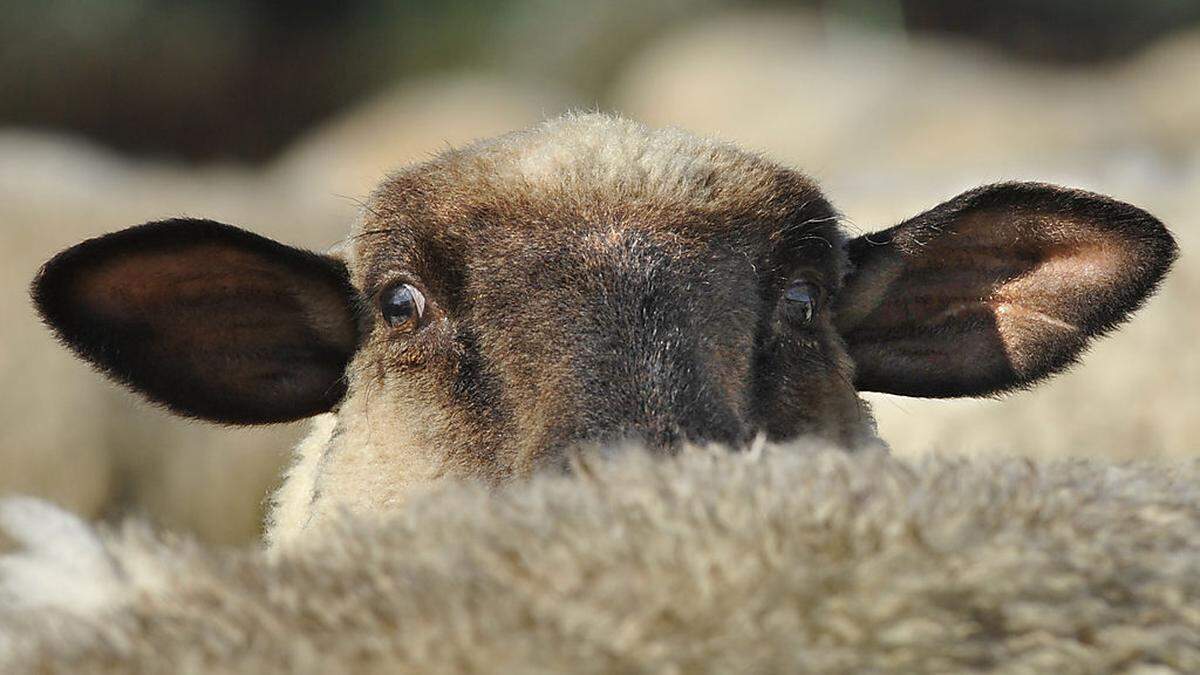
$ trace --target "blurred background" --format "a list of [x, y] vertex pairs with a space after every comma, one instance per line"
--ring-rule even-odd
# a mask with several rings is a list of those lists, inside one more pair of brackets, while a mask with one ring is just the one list
[[154, 410], [99, 378], [52, 341], [30, 309], [25, 290], [41, 261], [84, 238], [160, 217], [192, 214], [229, 222], [299, 245], [325, 249], [347, 233], [360, 199], [390, 169], [468, 141], [518, 128], [568, 109], [598, 109], [723, 137], [811, 173], [858, 231], [882, 228], [980, 183], [1013, 178], [1055, 181], [1111, 194], [1158, 214], [1176, 233], [1184, 254], [1162, 291], [1132, 323], [1096, 347], [1081, 367], [1035, 390], [998, 401], [932, 401], [873, 396], [882, 434], [902, 455], [936, 451], [1174, 459], [1200, 455], [1200, 350], [1196, 350], [1200, 266], [1190, 254], [1200, 237], [1200, 0], [811, 0], [806, 2], [703, 0], [575, 2], [564, 0], [322, 0], [307, 3], [153, 0], [0, 0], [0, 491], [39, 494], [92, 518], [138, 513], [211, 542], [239, 543], [257, 536], [265, 496], [303, 425], [237, 430], [187, 422]]

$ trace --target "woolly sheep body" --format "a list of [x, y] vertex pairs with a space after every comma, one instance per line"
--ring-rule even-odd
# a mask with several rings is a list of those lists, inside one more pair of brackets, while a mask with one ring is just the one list
[[123, 600], [102, 614], [61, 611], [13, 613], [3, 619], [10, 640], [4, 673], [111, 672], [815, 672], [1132, 672], [1196, 672], [1200, 663], [1200, 465], [1119, 465], [1101, 461], [951, 460], [904, 461], [878, 452], [853, 456], [801, 446], [742, 453], [692, 451], [668, 460], [628, 451], [611, 460], [585, 459], [570, 476], [546, 475], [496, 491], [461, 485], [418, 499], [387, 519], [346, 518], [321, 537], [277, 554], [207, 552], [186, 542], [158, 540], [137, 526], [103, 534], [104, 549], [124, 575]]

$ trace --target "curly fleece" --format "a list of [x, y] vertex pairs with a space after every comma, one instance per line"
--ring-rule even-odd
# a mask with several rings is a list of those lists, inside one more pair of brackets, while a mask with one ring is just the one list
[[91, 536], [103, 548], [112, 599], [101, 608], [46, 600], [0, 616], [3, 673], [285, 673], [500, 672], [509, 673], [954, 672], [1071, 673], [1200, 671], [1200, 462], [1166, 465], [1015, 459], [900, 459], [877, 452], [846, 454], [797, 445], [735, 454], [695, 449], [669, 459], [633, 451], [578, 459], [570, 475], [545, 475], [498, 490], [459, 484], [415, 500], [396, 513], [371, 519], [343, 517], [318, 536], [276, 552], [206, 550], [188, 541], [165, 540], [134, 524]]

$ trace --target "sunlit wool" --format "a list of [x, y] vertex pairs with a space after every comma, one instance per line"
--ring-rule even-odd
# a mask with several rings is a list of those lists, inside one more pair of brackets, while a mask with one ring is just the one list
[[956, 672], [971, 671], [1085, 673], [1152, 667], [1157, 672], [1196, 672], [1200, 658], [1200, 462], [1172, 466], [1007, 459], [933, 459], [909, 461], [870, 451], [853, 455], [799, 445], [734, 453], [693, 450], [665, 460], [634, 451], [578, 459], [569, 475], [547, 474], [494, 491], [477, 485], [449, 485], [385, 517], [345, 517], [301, 544], [275, 552], [206, 550], [188, 541], [164, 540], [137, 525], [95, 533], [61, 513], [57, 525], [28, 503], [9, 502], [2, 511], [9, 533], [32, 549], [3, 563], [7, 614], [0, 622], [4, 673], [203, 672], [239, 673], [422, 672]]

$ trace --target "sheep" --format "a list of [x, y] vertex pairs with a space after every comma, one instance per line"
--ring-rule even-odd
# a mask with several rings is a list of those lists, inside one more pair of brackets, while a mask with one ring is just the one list
[[[356, 205], [391, 167], [425, 158], [439, 148], [525, 126], [570, 104], [591, 105], [594, 98], [551, 97], [538, 88], [492, 75], [444, 75], [396, 84], [393, 94], [356, 105], [264, 166], [185, 166], [114, 156], [77, 140], [13, 129], [0, 134], [0, 283], [0, 380], [21, 383], [1, 397], [0, 492], [36, 493], [91, 518], [146, 512], [162, 527], [196, 533], [204, 542], [245, 544], [262, 535], [264, 499], [307, 423], [244, 428], [177, 422], [95, 375], [61, 350], [33, 313], [24, 288], [42, 262], [68, 244], [133, 223], [179, 213], [253, 225], [255, 232], [311, 248], [343, 237]], [[792, 12], [773, 12], [766, 20], [742, 9], [656, 37], [597, 95], [609, 105], [644, 121], [713, 133], [812, 172], [848, 217], [846, 227], [894, 222], [982, 181], [999, 179], [1044, 180], [1108, 194], [1144, 206], [1169, 225], [1184, 251], [1200, 231], [1193, 196], [1200, 190], [1197, 121], [1189, 78], [1200, 47], [1196, 34], [1181, 33], [1126, 64], [1107, 65], [1097, 77], [996, 61], [963, 44], [918, 41], [864, 48], [844, 31], [805, 29], [816, 17]], [[1029, 392], [999, 400], [923, 400], [868, 393], [881, 434], [897, 453], [912, 455], [930, 450], [1131, 458], [1191, 456], [1200, 421], [1185, 412], [1200, 407], [1200, 365], [1179, 337], [1200, 330], [1192, 299], [1200, 292], [1200, 277], [1184, 257], [1148, 306], [1113, 340], [1101, 341], [1070, 371]], [[727, 107], [750, 91], [757, 105]]]
[[334, 253], [317, 255], [217, 222], [184, 218], [150, 223], [81, 243], [47, 262], [33, 285], [34, 304], [65, 344], [108, 376], [180, 415], [232, 424], [269, 424], [328, 414], [299, 449], [273, 504], [266, 537], [273, 547], [290, 543], [340, 512], [375, 513], [396, 508], [444, 479], [475, 479], [495, 486], [564, 463], [570, 448], [634, 438], [668, 453], [684, 442], [742, 447], [761, 434], [774, 442], [810, 436], [852, 449], [876, 442], [873, 416], [860, 390], [926, 397], [985, 396], [1026, 388], [1068, 367], [1092, 341], [1125, 321], [1159, 285], [1177, 253], [1167, 228], [1145, 211], [1100, 195], [1038, 183], [1000, 183], [972, 190], [884, 231], [848, 239], [835, 210], [810, 178], [727, 144], [598, 113], [555, 118], [528, 130], [451, 151], [389, 177], [367, 202], [355, 233]]
[[60, 527], [83, 545], [63, 546], [47, 537], [45, 514], [28, 502], [0, 506], [0, 521], [16, 527], [41, 556], [5, 569], [22, 592], [42, 588], [41, 609], [0, 610], [0, 670], [6, 673], [393, 673], [822, 672], [1182, 673], [1200, 671], [1200, 464], [1121, 464], [1095, 460], [903, 459], [878, 451], [850, 453], [803, 443], [734, 453], [718, 448], [685, 450], [674, 456], [635, 451], [577, 455], [570, 474], [546, 473], [492, 490], [478, 483], [444, 486], [385, 516], [343, 515], [321, 536], [276, 553], [259, 550], [215, 551], [159, 536], [135, 524], [95, 533], [62, 512]]

